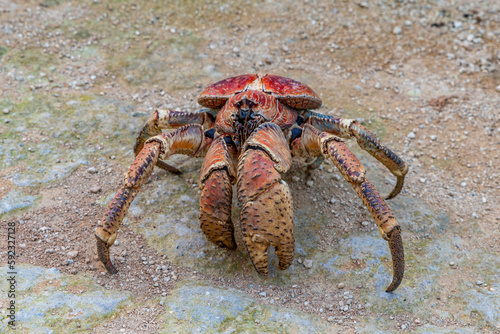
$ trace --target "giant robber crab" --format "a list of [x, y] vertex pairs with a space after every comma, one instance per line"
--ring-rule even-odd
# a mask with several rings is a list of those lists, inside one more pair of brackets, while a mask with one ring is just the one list
[[[109, 257], [110, 246], [115, 242], [120, 225], [131, 203], [141, 187], [149, 178], [155, 165], [175, 174], [180, 171], [160, 160], [175, 154], [184, 154], [193, 157], [204, 157], [199, 182], [201, 191], [199, 216], [201, 228], [208, 239], [223, 248], [236, 249], [231, 212], [233, 186], [236, 182], [237, 196], [242, 205], [240, 216], [243, 239], [255, 269], [262, 275], [268, 275], [268, 249], [272, 244], [279, 259], [278, 269], [287, 269], [292, 262], [294, 255], [293, 214], [292, 199], [288, 185], [281, 179], [281, 174], [289, 170], [293, 156], [316, 158], [320, 162], [325, 158], [330, 159], [364, 202], [376, 223], [382, 237], [389, 242], [393, 263], [393, 280], [386, 292], [394, 291], [401, 283], [404, 273], [404, 253], [399, 224], [375, 188], [366, 178], [363, 166], [347, 147], [342, 138], [356, 138], [358, 145], [386, 166], [397, 178], [397, 184], [387, 199], [395, 197], [401, 190], [408, 168], [405, 162], [389, 149], [381, 144], [375, 135], [356, 121], [323, 115], [312, 111], [323, 104], [318, 95], [307, 86], [291, 79], [273, 75], [247, 74], [219, 81], [205, 89], [198, 99], [199, 104], [207, 108], [196, 112], [182, 112], [167, 110], [157, 110], [151, 115], [138, 136], [134, 149], [136, 157], [125, 177], [125, 181], [112, 200], [96, 231], [98, 255], [109, 273], [117, 273]], [[176, 129], [163, 134], [162, 129]]]

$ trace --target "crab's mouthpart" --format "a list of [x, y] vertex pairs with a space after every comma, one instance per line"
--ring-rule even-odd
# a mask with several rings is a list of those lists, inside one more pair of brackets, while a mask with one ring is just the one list
[[235, 107], [238, 108], [238, 112], [234, 116], [235, 121], [234, 128], [238, 135], [240, 143], [244, 143], [254, 130], [263, 122], [262, 117], [260, 114], [254, 112], [254, 109], [258, 104], [246, 98], [244, 98], [234, 104]]

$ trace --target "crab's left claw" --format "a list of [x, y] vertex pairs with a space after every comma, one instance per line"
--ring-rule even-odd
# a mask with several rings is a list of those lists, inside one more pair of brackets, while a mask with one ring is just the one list
[[278, 269], [284, 270], [292, 264], [294, 255], [293, 216], [292, 198], [287, 184], [281, 180], [281, 173], [287, 172], [291, 165], [291, 157], [287, 142], [280, 128], [272, 123], [264, 123], [254, 131], [246, 142], [238, 165], [237, 178], [238, 198], [242, 204], [241, 217], [240, 223], [245, 244], [255, 269], [262, 275], [268, 275], [268, 249], [272, 244], [279, 259]]

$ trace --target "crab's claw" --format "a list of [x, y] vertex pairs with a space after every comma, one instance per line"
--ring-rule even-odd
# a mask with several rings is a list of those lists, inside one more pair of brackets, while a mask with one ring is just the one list
[[272, 244], [279, 259], [278, 268], [283, 270], [289, 267], [293, 261], [294, 250], [292, 198], [287, 184], [281, 180], [280, 173], [287, 171], [291, 164], [291, 156], [288, 146], [281, 130], [277, 125], [270, 123], [265, 123], [254, 131], [245, 144], [244, 151], [238, 165], [237, 176], [238, 199], [242, 202], [241, 219], [241, 227], [246, 247], [255, 268], [262, 275], [268, 275], [268, 249]]

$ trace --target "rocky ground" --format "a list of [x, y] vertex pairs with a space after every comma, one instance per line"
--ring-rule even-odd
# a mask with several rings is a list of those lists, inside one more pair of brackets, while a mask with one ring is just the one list
[[[0, 330], [9, 332], [8, 320], [7, 227], [15, 224], [17, 331], [24, 333], [158, 333], [367, 333], [404, 332], [427, 333], [500, 333], [500, 172], [500, 3], [496, 1], [312, 1], [181, 1], [52, 0], [22, 1], [0, 0], [0, 214], [2, 218], [0, 308]], [[358, 197], [328, 161], [308, 175], [303, 161], [297, 161], [284, 179], [292, 189], [295, 211], [296, 256], [292, 267], [278, 272], [273, 256], [269, 277], [258, 277], [246, 253], [225, 251], [208, 242], [199, 229], [197, 183], [201, 160], [176, 157], [171, 162], [184, 171], [180, 177], [157, 170], [133, 203], [112, 252], [119, 274], [110, 277], [95, 256], [94, 229], [133, 159], [132, 147], [139, 128], [156, 107], [196, 111], [196, 98], [206, 85], [227, 77], [250, 72], [271, 73], [294, 78], [312, 87], [323, 99], [322, 113], [360, 120], [410, 164], [410, 170], [402, 193], [388, 203], [402, 226], [407, 268], [402, 286], [392, 295], [384, 292], [393, 274], [389, 250]], [[396, 180], [376, 161], [351, 142], [350, 146], [368, 170], [367, 175], [383, 194], [388, 194]], [[236, 200], [233, 220], [237, 221], [238, 207]]]

